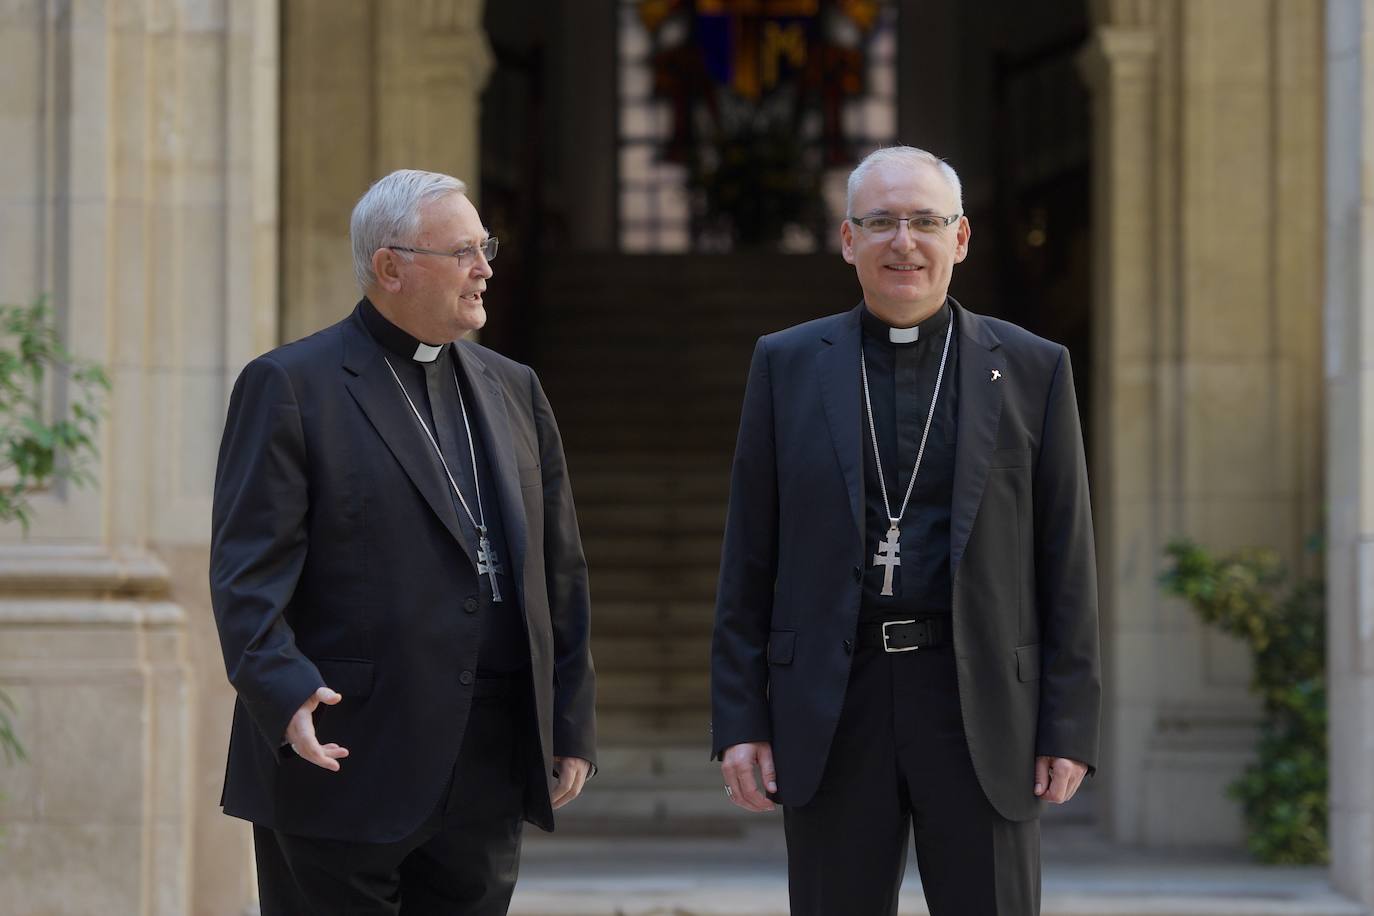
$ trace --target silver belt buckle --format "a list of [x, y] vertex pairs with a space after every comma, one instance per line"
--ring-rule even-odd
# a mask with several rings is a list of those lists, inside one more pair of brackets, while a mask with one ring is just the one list
[[892, 648], [889, 644], [889, 636], [888, 627], [896, 625], [902, 625], [913, 624], [917, 621], [912, 620], [887, 621], [883, 622], [882, 627], [883, 647], [885, 652], [890, 653], [896, 653], [914, 651], [920, 648], [919, 644], [903, 648]]

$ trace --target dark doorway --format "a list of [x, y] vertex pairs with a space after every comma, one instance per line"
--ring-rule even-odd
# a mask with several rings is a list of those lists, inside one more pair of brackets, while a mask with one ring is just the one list
[[965, 210], [974, 229], [969, 258], [958, 268], [950, 291], [973, 311], [1004, 318], [1070, 349], [1083, 422], [1090, 418], [1090, 100], [1076, 63], [1091, 26], [1085, 0], [1062, 0], [1039, 4], [994, 0], [979, 4], [902, 2], [900, 125], [903, 142], [929, 149], [949, 159], [964, 183]]
[[[702, 761], [708, 741], [708, 647], [730, 462], [749, 353], [758, 335], [855, 305], [861, 295], [852, 269], [834, 252], [630, 253], [622, 250], [619, 121], [624, 89], [617, 83], [617, 30], [627, 12], [621, 0], [505, 0], [487, 5], [487, 26], [497, 60], [484, 98], [482, 212], [504, 243], [488, 297], [492, 317], [483, 341], [536, 367], [562, 427], [591, 574], [602, 742], [615, 762], [599, 776], [604, 810], [590, 796], [569, 810], [574, 829], [730, 830], [733, 808], [720, 804], [718, 779]], [[970, 258], [957, 271], [952, 292], [971, 310], [1002, 317], [1070, 347], [1083, 418], [1089, 415], [1089, 108], [1074, 62], [1089, 27], [1085, 0], [1044, 4], [902, 0], [897, 6], [897, 140], [946, 156], [963, 178], [965, 207], [974, 229]]]

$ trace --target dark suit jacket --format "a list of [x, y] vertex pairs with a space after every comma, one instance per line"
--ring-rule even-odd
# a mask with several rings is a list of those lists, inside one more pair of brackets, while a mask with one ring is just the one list
[[[1033, 818], [1043, 805], [1032, 793], [1034, 757], [1043, 753], [1096, 764], [1100, 695], [1095, 562], [1084, 452], [1067, 350], [1005, 322], [973, 314], [954, 303], [960, 337], [958, 419], [950, 536], [954, 651], [967, 740], [980, 785], [995, 808], [1012, 821]], [[750, 368], [735, 459], [718, 595], [712, 658], [713, 756], [742, 741], [772, 741], [781, 803], [797, 807], [811, 799], [820, 780], [845, 696], [861, 598], [859, 571], [872, 560], [865, 554], [859, 310], [855, 309], [760, 338]]]
[[[222, 803], [226, 812], [290, 834], [371, 842], [400, 840], [431, 814], [451, 774], [464, 733], [477, 667], [478, 630], [464, 603], [478, 595], [476, 569], [443, 470], [356, 312], [340, 323], [253, 360], [242, 372], [231, 397], [216, 476], [210, 568], [212, 600], [230, 681], [238, 692]], [[549, 404], [532, 370], [473, 343], [459, 342], [456, 354], [473, 385], [473, 433], [490, 455], [509, 547], [512, 576], [528, 634], [537, 722], [545, 775], [555, 754], [594, 760], [594, 677], [588, 645], [589, 603], [586, 570], [560, 438]], [[281, 751], [285, 727], [303, 701], [325, 684], [343, 694], [343, 702], [315, 713], [320, 742], [337, 742], [351, 751], [334, 774]], [[525, 816], [538, 826], [553, 828], [547, 784], [528, 799]]]

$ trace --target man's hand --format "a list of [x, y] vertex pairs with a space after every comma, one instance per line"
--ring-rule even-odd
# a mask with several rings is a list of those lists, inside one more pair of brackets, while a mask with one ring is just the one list
[[552, 808], [558, 809], [575, 799], [583, 789], [591, 769], [591, 763], [583, 758], [554, 756], [555, 771], [558, 781], [552, 792]]
[[1088, 768], [1085, 764], [1067, 758], [1044, 756], [1036, 757], [1035, 772], [1034, 794], [1053, 804], [1063, 804], [1073, 797], [1087, 773]]
[[338, 760], [347, 757], [349, 753], [347, 749], [333, 743], [321, 746], [317, 740], [312, 714], [321, 702], [332, 706], [343, 700], [341, 695], [326, 686], [317, 689], [293, 715], [287, 727], [285, 737], [299, 757], [324, 769], [337, 772], [340, 768]]
[[776, 776], [770, 742], [748, 742], [730, 746], [723, 754], [721, 767], [727, 795], [734, 804], [748, 811], [760, 812], [773, 811], [776, 806], [759, 788], [755, 776], [755, 767], [761, 772], [763, 784], [767, 791], [775, 793], [777, 789]]

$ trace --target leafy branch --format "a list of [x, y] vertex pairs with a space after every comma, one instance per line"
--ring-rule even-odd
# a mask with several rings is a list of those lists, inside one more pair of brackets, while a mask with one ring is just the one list
[[[98, 456], [97, 432], [110, 382], [102, 367], [74, 358], [61, 343], [54, 317], [45, 297], [27, 306], [0, 304], [0, 523], [18, 521], [27, 533], [32, 518], [31, 497], [60, 480], [83, 486], [95, 482], [87, 467]], [[0, 748], [7, 762], [27, 759], [10, 717], [17, 711], [11, 698], [0, 690]], [[50, 375], [64, 374], [70, 379], [65, 407], [49, 409], [44, 397]]]
[[16, 714], [17, 710], [13, 701], [4, 691], [0, 689], [0, 716], [0, 748], [7, 763], [26, 760], [26, 753], [13, 728], [9, 715]]
[[[110, 382], [102, 367], [75, 359], [62, 344], [47, 299], [41, 298], [29, 306], [0, 305], [0, 393], [0, 523], [18, 520], [27, 532], [32, 517], [31, 496], [60, 480], [84, 486], [95, 482], [87, 467], [98, 455], [96, 436]], [[44, 403], [45, 382], [50, 373], [67, 375], [71, 382], [66, 410], [50, 417]]]
[[1172, 542], [1166, 550], [1174, 565], [1163, 576], [1165, 591], [1186, 599], [1201, 619], [1247, 642], [1255, 662], [1251, 690], [1262, 699], [1263, 713], [1257, 759], [1229, 789], [1230, 795], [1242, 802], [1250, 851], [1263, 862], [1290, 864], [1327, 863], [1328, 769], [1325, 664], [1324, 583], [1318, 579], [1293, 580], [1272, 550], [1250, 550], [1218, 558], [1186, 539]]

